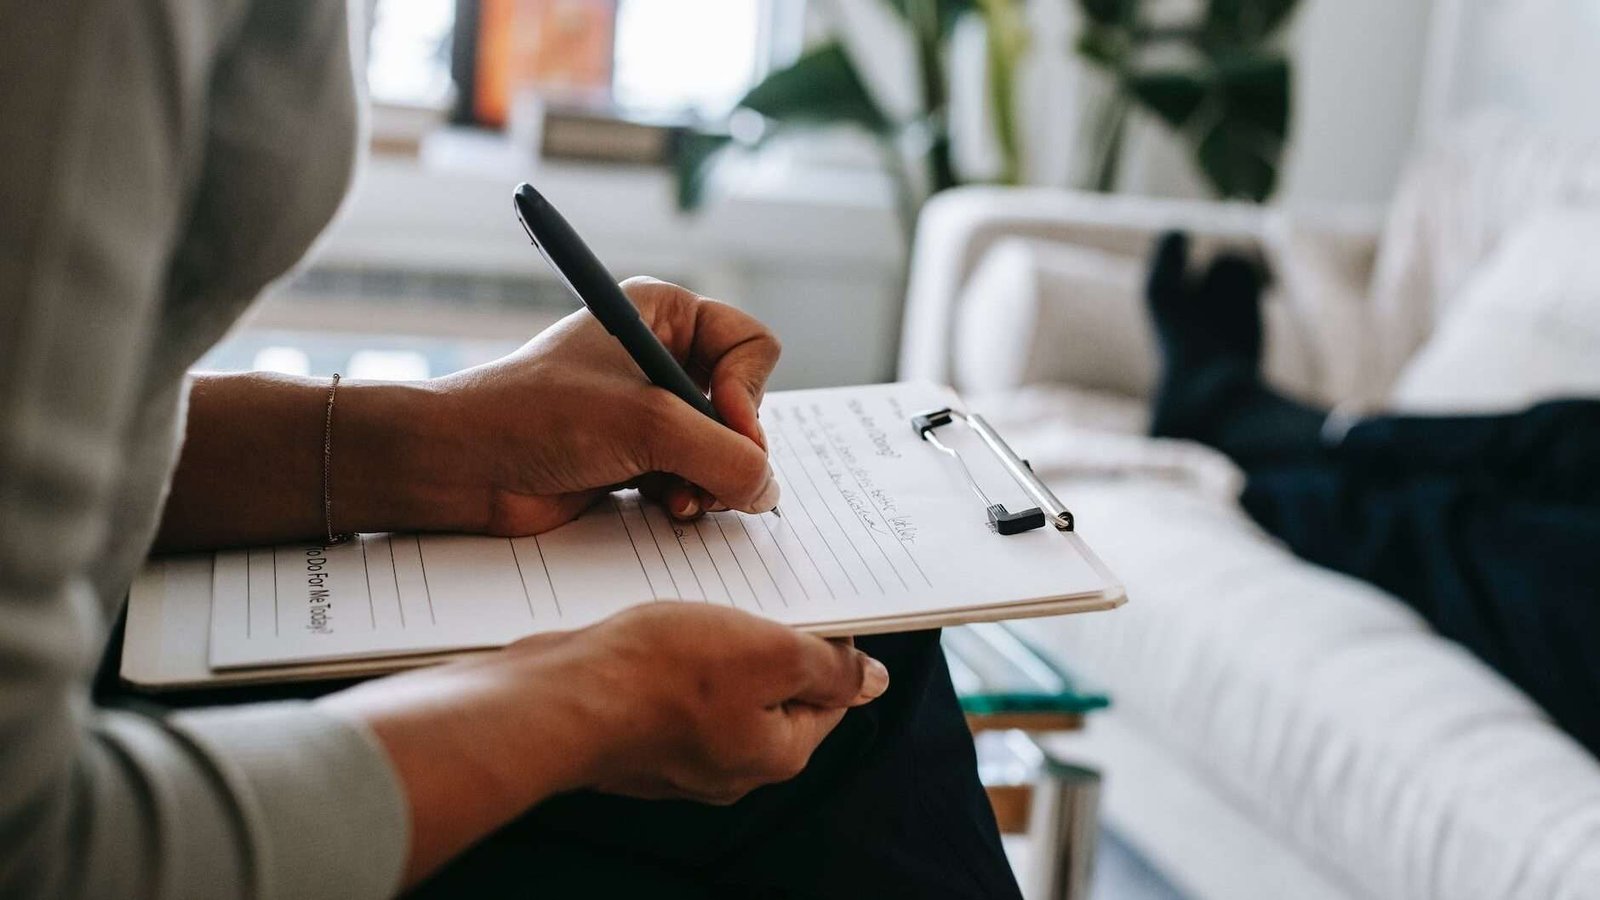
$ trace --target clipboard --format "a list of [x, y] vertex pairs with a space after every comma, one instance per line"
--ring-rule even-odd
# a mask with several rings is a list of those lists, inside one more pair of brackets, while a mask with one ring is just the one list
[[[1073, 515], [982, 417], [961, 411], [948, 388], [914, 383], [770, 393], [762, 408], [772, 464], [784, 490], [783, 519], [716, 512], [686, 526], [632, 494], [613, 494], [569, 525], [544, 535], [515, 539], [440, 535], [367, 535], [341, 547], [283, 545], [152, 560], [134, 583], [121, 667], [124, 682], [145, 691], [374, 675], [483, 652], [540, 630], [579, 629], [636, 603], [674, 600], [727, 603], [825, 637], [915, 630], [1005, 619], [1107, 610], [1126, 602], [1122, 585], [1084, 542]], [[318, 639], [305, 636], [308, 560], [316, 566], [316, 591], [332, 590], [338, 627], [354, 627], [334, 649], [306, 652]], [[1038, 506], [1013, 512], [990, 497], [1013, 497], [1007, 476]], [[448, 633], [462, 604], [472, 604], [478, 631]], [[340, 566], [356, 566], [352, 582]]]
[[[1028, 461], [1019, 457], [1004, 440], [980, 415], [964, 413], [947, 407], [915, 415], [911, 421], [912, 429], [920, 438], [955, 460], [966, 484], [983, 505], [990, 528], [1000, 535], [1013, 535], [1044, 527], [1047, 521], [1059, 531], [1070, 532], [1075, 530], [1075, 517], [1043, 481], [1037, 477]], [[995, 456], [1008, 473], [1039, 506], [1011, 513], [1003, 504], [995, 503], [973, 475], [971, 468], [958, 450], [940, 440], [935, 431], [959, 421], [969, 428]]]

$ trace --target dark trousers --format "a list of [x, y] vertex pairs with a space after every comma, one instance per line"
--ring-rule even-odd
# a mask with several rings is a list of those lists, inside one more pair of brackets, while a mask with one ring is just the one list
[[1263, 454], [1223, 433], [1216, 443], [1245, 468], [1249, 479], [1241, 502], [1254, 519], [1305, 559], [1378, 585], [1409, 603], [1441, 634], [1462, 644], [1525, 691], [1592, 752], [1600, 756], [1600, 400], [1549, 402], [1515, 415], [1459, 417], [1380, 417], [1357, 424], [1335, 448], [1305, 440], [1303, 452], [1285, 454], [1282, 441]]
[[[730, 807], [716, 807], [677, 801], [641, 801], [590, 793], [566, 795], [547, 801], [468, 851], [414, 893], [420, 897], [654, 898], [971, 898], [1019, 900], [1019, 892], [1002, 849], [994, 817], [977, 775], [973, 742], [956, 699], [936, 631], [862, 638], [857, 645], [890, 668], [891, 688], [875, 702], [850, 712], [797, 779], [757, 790]], [[293, 688], [261, 693], [230, 692], [193, 699], [205, 702], [253, 700], [296, 693]]]

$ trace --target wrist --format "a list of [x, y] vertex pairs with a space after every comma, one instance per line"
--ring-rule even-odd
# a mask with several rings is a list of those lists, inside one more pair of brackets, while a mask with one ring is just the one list
[[544, 800], [590, 784], [596, 737], [588, 733], [569, 689], [553, 671], [514, 663], [500, 650], [474, 662], [452, 664], [368, 682], [316, 700], [322, 708], [362, 725], [381, 745], [406, 798], [411, 822], [411, 843], [405, 883], [410, 886], [473, 843]]
[[472, 478], [472, 443], [455, 419], [448, 395], [432, 383], [345, 382], [339, 386], [333, 415], [331, 457], [332, 528], [337, 532], [430, 531], [482, 531], [487, 502], [482, 479]]

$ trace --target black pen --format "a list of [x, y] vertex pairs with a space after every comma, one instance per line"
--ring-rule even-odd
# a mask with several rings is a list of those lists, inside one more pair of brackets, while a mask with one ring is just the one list
[[[612, 336], [618, 340], [651, 383], [670, 392], [718, 424], [727, 427], [707, 397], [646, 324], [615, 279], [566, 220], [531, 184], [521, 183], [514, 192], [514, 205], [519, 220], [536, 248], [569, 289]], [[781, 516], [776, 506], [771, 511]]]

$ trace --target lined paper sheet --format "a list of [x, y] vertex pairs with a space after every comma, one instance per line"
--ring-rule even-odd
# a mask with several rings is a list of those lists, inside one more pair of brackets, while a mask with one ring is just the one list
[[[988, 529], [983, 509], [948, 458], [917, 438], [908, 424], [913, 413], [957, 402], [947, 390], [927, 385], [898, 384], [770, 394], [761, 409], [772, 465], [783, 492], [782, 516], [718, 512], [693, 523], [677, 523], [635, 492], [613, 493], [569, 525], [546, 534], [514, 539], [440, 535], [365, 535], [343, 546], [291, 545], [217, 553], [213, 573], [210, 661], [214, 668], [288, 664], [498, 646], [537, 631], [579, 628], [644, 602], [704, 602], [733, 606], [795, 625], [849, 633], [849, 624], [998, 605], [1025, 605], [1104, 593], [1115, 586], [1077, 538], [1046, 529], [1002, 538]], [[957, 445], [990, 495], [1015, 509], [1028, 503], [977, 439], [950, 428], [941, 435]]]

